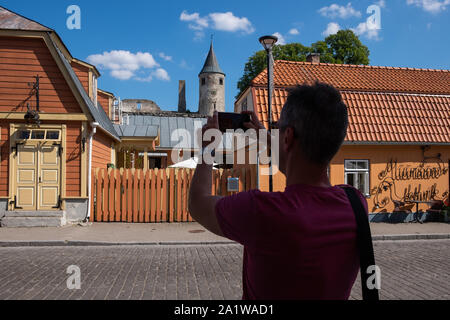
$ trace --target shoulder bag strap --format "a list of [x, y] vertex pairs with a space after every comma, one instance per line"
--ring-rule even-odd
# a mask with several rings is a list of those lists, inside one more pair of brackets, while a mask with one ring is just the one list
[[363, 300], [372, 301], [379, 301], [379, 293], [377, 289], [370, 290], [367, 286], [369, 275], [367, 271], [370, 266], [375, 266], [375, 258], [369, 220], [365, 209], [359, 197], [353, 188], [343, 187], [350, 201], [356, 218], [357, 226], [357, 241], [360, 258], [362, 291], [363, 295]]

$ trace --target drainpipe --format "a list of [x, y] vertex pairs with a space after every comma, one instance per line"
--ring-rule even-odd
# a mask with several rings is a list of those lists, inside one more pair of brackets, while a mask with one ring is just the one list
[[91, 214], [91, 201], [94, 201], [91, 197], [92, 171], [92, 143], [94, 135], [96, 134], [97, 128], [100, 124], [96, 122], [92, 122], [94, 123], [91, 123], [92, 130], [89, 136], [89, 150], [88, 171], [88, 203], [87, 214], [84, 222], [88, 222], [90, 218]]

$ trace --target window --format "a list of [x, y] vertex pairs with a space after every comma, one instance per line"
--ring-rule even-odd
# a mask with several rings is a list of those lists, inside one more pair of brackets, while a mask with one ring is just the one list
[[28, 140], [30, 138], [31, 132], [32, 131], [26, 130], [22, 130], [18, 132], [18, 134], [17, 138], [20, 140]]
[[201, 82], [202, 80], [202, 85], [205, 85], [206, 84], [206, 80], [207, 79], [203, 78], [202, 78]]
[[221, 78], [219, 81], [220, 85], [224, 85], [224, 80]]
[[248, 111], [248, 106], [247, 99], [246, 97], [241, 105], [241, 111]]
[[137, 103], [137, 110], [141, 110], [142, 106], [141, 103]]
[[16, 134], [17, 140], [54, 140], [58, 141], [61, 140], [61, 131], [57, 130], [18, 130]]
[[345, 160], [345, 183], [354, 187], [360, 191], [360, 192], [368, 197], [370, 196], [370, 180], [369, 182], [370, 175], [369, 160]]
[[36, 131], [36, 130], [32, 132], [32, 136], [31, 139], [34, 140], [41, 140], [45, 139], [45, 131]]
[[46, 139], [51, 140], [59, 140], [59, 136], [60, 132], [58, 131], [47, 131]]

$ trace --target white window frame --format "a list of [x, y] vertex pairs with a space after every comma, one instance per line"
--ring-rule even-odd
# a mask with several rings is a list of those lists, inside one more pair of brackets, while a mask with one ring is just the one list
[[[365, 195], [366, 197], [370, 197], [370, 161], [368, 160], [363, 160], [356, 159], [352, 160], [345, 160], [344, 166], [345, 174], [345, 184], [349, 185], [348, 180], [348, 175], [351, 174], [355, 174], [357, 179], [355, 188], [361, 191], [361, 193]], [[360, 177], [360, 173], [365, 173], [365, 179], [366, 185], [364, 186], [364, 190], [361, 190], [360, 185], [361, 185], [361, 181], [359, 181]], [[367, 169], [357, 169], [357, 164], [359, 163], [363, 163], [366, 165]], [[349, 165], [351, 162], [355, 162], [356, 166], [355, 165], [356, 169], [349, 169]]]

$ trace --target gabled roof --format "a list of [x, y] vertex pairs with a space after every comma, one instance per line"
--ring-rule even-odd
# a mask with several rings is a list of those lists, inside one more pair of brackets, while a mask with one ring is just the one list
[[[100, 106], [97, 108], [89, 97], [66, 57], [61, 50], [67, 50], [55, 31], [40, 24], [4, 8], [0, 6], [0, 29], [26, 31], [38, 31], [45, 35], [49, 36], [50, 43], [57, 52], [57, 59], [58, 57], [69, 75], [70, 79], [74, 84], [77, 92], [81, 97], [89, 112], [94, 120], [99, 123], [101, 128], [111, 135], [116, 140], [120, 141], [120, 138], [108, 116]], [[52, 38], [54, 34], [56, 37]], [[74, 59], [71, 56], [70, 59]]]
[[225, 75], [225, 74], [222, 70], [219, 65], [213, 48], [213, 44], [211, 42], [211, 45], [210, 50], [202, 70], [199, 75], [206, 73], [219, 73]]
[[30, 19], [24, 17], [5, 8], [0, 6], [0, 29], [16, 30], [39, 31], [53, 31], [53, 30], [34, 21]]
[[[332, 85], [339, 89], [349, 112], [349, 127], [346, 143], [385, 143], [420, 144], [425, 143], [450, 145], [450, 70], [440, 70], [357, 66], [323, 64], [299, 62], [277, 61], [275, 69], [275, 88], [273, 96], [272, 111], [274, 121], [278, 121], [283, 107], [288, 97], [288, 89], [298, 84], [311, 84], [318, 80]], [[260, 120], [268, 127], [267, 79], [267, 70], [253, 80], [251, 90], [254, 106]]]
[[117, 140], [121, 140], [119, 136], [115, 129], [113, 124], [101, 106], [96, 107], [93, 102], [88, 95], [85, 90], [79, 79], [75, 73], [72, 67], [58, 47], [52, 40], [52, 43], [62, 62], [65, 68], [68, 72], [71, 79], [75, 85], [78, 92], [83, 100], [94, 120], [99, 124], [102, 129], [106, 131]]
[[[416, 95], [388, 93], [369, 93], [350, 91], [341, 92], [344, 103], [348, 106], [349, 118], [349, 124], [348, 133], [345, 141], [349, 143], [409, 143], [450, 144], [450, 95], [444, 96]], [[253, 88], [254, 103], [259, 118], [268, 128], [267, 93], [267, 88]], [[282, 109], [288, 97], [288, 91], [283, 88], [274, 89], [272, 109], [273, 121], [279, 121]]]
[[[450, 70], [441, 70], [408, 68], [386, 67], [355, 65], [329, 64], [322, 63], [296, 62], [279, 60], [275, 61], [274, 74], [274, 80], [275, 86], [282, 87], [287, 87], [305, 83], [311, 84], [318, 80], [330, 84], [340, 90], [352, 90], [368, 92], [393, 92], [412, 93], [435, 94], [450, 94]], [[252, 86], [267, 86], [267, 70], [265, 70], [252, 81]]]

